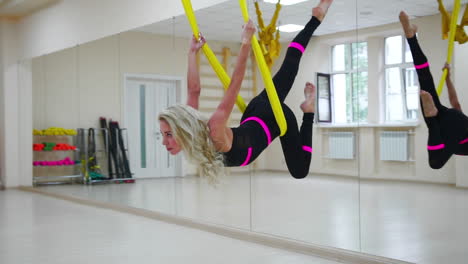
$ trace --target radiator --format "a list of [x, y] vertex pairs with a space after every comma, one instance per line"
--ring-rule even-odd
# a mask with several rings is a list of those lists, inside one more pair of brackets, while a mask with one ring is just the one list
[[355, 143], [354, 136], [354, 132], [329, 132], [329, 151], [328, 158], [335, 159], [354, 159]]
[[382, 131], [380, 134], [380, 160], [387, 161], [408, 161], [408, 131]]

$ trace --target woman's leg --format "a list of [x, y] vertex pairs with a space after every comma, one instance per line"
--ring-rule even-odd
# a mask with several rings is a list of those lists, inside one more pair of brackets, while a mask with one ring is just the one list
[[438, 117], [426, 117], [426, 123], [428, 127], [428, 134], [429, 132], [427, 148], [428, 150], [429, 164], [432, 169], [439, 169], [443, 167], [453, 154], [453, 152], [444, 142], [441, 132], [440, 121], [439, 123]]
[[289, 172], [293, 177], [298, 179], [306, 177], [309, 173], [309, 169], [312, 156], [312, 131], [315, 108], [315, 87], [311, 83], [307, 83], [304, 91], [306, 99], [301, 105], [301, 108], [304, 112], [302, 125], [299, 131], [295, 116], [291, 110], [283, 103], [283, 108], [287, 121], [288, 129], [285, 135], [280, 138], [283, 152]]
[[[428, 144], [429, 163], [432, 169], [441, 169], [453, 154], [460, 155], [468, 155], [468, 117], [461, 112], [455, 109], [448, 109], [445, 111], [441, 112], [435, 116], [426, 117], [426, 121], [429, 133]], [[427, 93], [421, 97], [423, 101], [427, 100], [423, 97], [432, 97]]]
[[[288, 47], [284, 60], [279, 70], [273, 78], [273, 81], [280, 101], [283, 103], [293, 84], [299, 68], [299, 64], [303, 53], [309, 42], [315, 30], [320, 24], [327, 12], [333, 0], [321, 0], [318, 6], [313, 9], [313, 16], [302, 31], [301, 30]], [[263, 90], [259, 95], [267, 98], [266, 90]]]
[[402, 11], [399, 17], [407, 39], [407, 41], [411, 50], [414, 64], [418, 75], [419, 84], [421, 89], [430, 93], [433, 99], [435, 106], [439, 111], [445, 108], [441, 103], [437, 94], [433, 78], [431, 74], [429, 64], [427, 58], [423, 52], [419, 44], [416, 36], [417, 28], [415, 25], [410, 24], [408, 15]]
[[432, 169], [441, 169], [454, 153], [445, 142], [445, 140], [441, 133], [442, 133], [440, 121], [447, 108], [442, 105], [437, 94], [433, 78], [431, 74], [428, 61], [419, 44], [416, 36], [417, 28], [415, 25], [410, 24], [408, 15], [402, 11], [399, 17], [412, 53], [413, 61], [417, 72], [421, 90], [420, 97], [422, 111], [429, 133], [427, 150], [428, 148], [429, 164]]
[[455, 149], [454, 154], [457, 155], [468, 155], [468, 117], [460, 111], [455, 109], [450, 109], [445, 112], [447, 117], [442, 120], [441, 125], [443, 127], [449, 127], [445, 132], [447, 135], [447, 140], [453, 147]]

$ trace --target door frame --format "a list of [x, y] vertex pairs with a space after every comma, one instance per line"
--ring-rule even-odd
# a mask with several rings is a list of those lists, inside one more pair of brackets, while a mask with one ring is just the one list
[[[185, 79], [180, 76], [176, 76], [153, 74], [145, 74], [127, 73], [123, 73], [123, 81], [121, 95], [121, 114], [123, 127], [127, 128], [127, 119], [128, 119], [126, 111], [127, 101], [126, 92], [128, 88], [127, 85], [127, 80], [131, 80], [133, 79], [137, 80], [158, 81], [164, 80], [165, 81], [176, 81], [176, 103], [180, 103], [182, 95], [182, 87], [185, 87]], [[177, 176], [182, 176], [182, 160], [179, 154], [175, 158], [175, 172]]]

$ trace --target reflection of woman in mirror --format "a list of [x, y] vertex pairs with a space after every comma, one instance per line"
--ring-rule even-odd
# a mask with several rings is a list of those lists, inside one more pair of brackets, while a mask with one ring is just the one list
[[468, 155], [468, 117], [461, 112], [461, 108], [453, 85], [450, 76], [450, 67], [446, 64], [448, 71], [447, 84], [450, 101], [453, 108], [448, 108], [441, 104], [439, 97], [438, 97], [427, 59], [420, 47], [416, 35], [417, 27], [411, 24], [408, 15], [404, 12], [400, 12], [400, 21], [404, 30], [407, 40], [411, 50], [421, 89], [420, 96], [424, 118], [429, 131], [428, 143], [429, 163], [431, 168], [436, 169], [442, 168], [452, 155]]
[[[244, 27], [242, 35], [242, 43], [230, 84], [222, 100], [215, 111], [207, 121], [197, 112], [200, 92], [200, 78], [195, 59], [195, 55], [204, 43], [203, 37], [198, 44], [193, 39], [189, 55], [188, 84], [188, 106], [182, 105], [171, 106], [159, 115], [160, 125], [163, 136], [163, 143], [169, 152], [174, 155], [183, 150], [189, 159], [197, 164], [201, 175], [207, 178], [210, 182], [215, 182], [223, 166], [245, 166], [253, 162], [274, 139], [279, 136], [280, 131], [275, 119], [265, 90], [251, 100], [243, 114], [240, 125], [235, 128], [226, 127], [243, 79], [250, 50], [251, 38], [255, 31], [254, 24], [250, 20]], [[289, 46], [283, 63], [273, 79], [287, 122], [287, 133], [280, 138], [288, 169], [293, 177], [300, 178], [307, 176], [312, 154], [312, 130], [315, 108], [315, 86], [309, 82], [304, 87], [305, 100], [300, 107], [304, 113], [302, 125], [299, 131], [295, 116], [291, 109], [285, 105], [284, 101], [294, 82], [302, 55], [314, 31], [320, 24], [333, 0], [321, 0], [317, 7], [313, 8], [312, 12], [313, 16], [303, 30], [299, 32]]]

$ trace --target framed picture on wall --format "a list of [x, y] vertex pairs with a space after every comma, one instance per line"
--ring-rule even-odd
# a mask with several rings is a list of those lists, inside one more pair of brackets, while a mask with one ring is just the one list
[[317, 99], [318, 108], [317, 106], [318, 120], [320, 122], [325, 122], [332, 123], [331, 97], [330, 84], [330, 74], [317, 73], [317, 95], [318, 101]]

